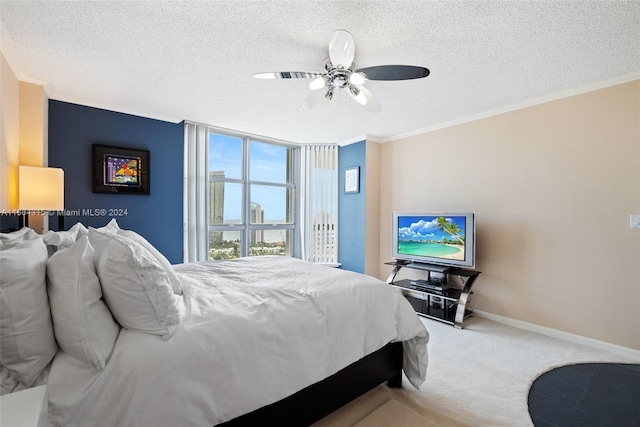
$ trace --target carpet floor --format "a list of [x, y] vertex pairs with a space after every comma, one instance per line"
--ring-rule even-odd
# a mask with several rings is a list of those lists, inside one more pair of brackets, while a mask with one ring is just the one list
[[375, 410], [370, 414], [358, 422], [352, 427], [378, 427], [401, 426], [429, 427], [434, 425], [424, 418], [409, 408], [403, 405], [394, 399], [391, 399]]
[[529, 411], [535, 427], [568, 427], [572, 426], [593, 427], [613, 426], [620, 427], [640, 427], [640, 364], [630, 364], [588, 363], [571, 365], [556, 368], [543, 374], [534, 381], [529, 392]]
[[[405, 378], [401, 389], [390, 389], [385, 385], [381, 385], [314, 424], [313, 427], [352, 427], [391, 399], [395, 400], [427, 420], [425, 427], [483, 426], [498, 427], [534, 426], [528, 411], [527, 399], [530, 386], [537, 377], [553, 368], [570, 364], [600, 362], [625, 363], [640, 363], [640, 355], [623, 356], [594, 348], [557, 339], [511, 327], [486, 319], [473, 317], [465, 321], [465, 329], [459, 330], [439, 322], [422, 318], [430, 334], [429, 350], [429, 363], [426, 380], [420, 390], [414, 389]], [[410, 424], [394, 424], [388, 425], [395, 427], [420, 427]]]

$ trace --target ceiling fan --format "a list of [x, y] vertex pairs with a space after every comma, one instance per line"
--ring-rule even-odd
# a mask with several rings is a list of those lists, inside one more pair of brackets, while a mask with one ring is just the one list
[[363, 85], [366, 80], [377, 80], [386, 81], [415, 79], [427, 77], [430, 73], [429, 69], [423, 67], [403, 65], [382, 65], [355, 69], [355, 45], [352, 35], [344, 30], [336, 30], [331, 38], [329, 45], [329, 56], [324, 65], [325, 72], [268, 72], [255, 74], [254, 78], [276, 79], [313, 78], [309, 86], [313, 91], [299, 107], [300, 111], [306, 112], [318, 105], [326, 103], [332, 99], [336, 90], [345, 89], [351, 97], [368, 111], [374, 113], [381, 112], [381, 107], [376, 97], [367, 89]]

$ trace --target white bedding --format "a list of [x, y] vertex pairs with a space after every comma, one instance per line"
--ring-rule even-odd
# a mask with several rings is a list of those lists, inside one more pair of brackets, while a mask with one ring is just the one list
[[215, 425], [279, 400], [329, 376], [392, 341], [404, 341], [404, 371], [413, 385], [419, 387], [426, 377], [428, 333], [410, 305], [396, 289], [374, 278], [351, 272], [307, 263], [293, 258], [275, 257], [253, 257], [227, 261], [185, 264], [174, 266], [181, 280], [183, 295], [176, 295], [182, 318], [179, 328], [169, 340], [164, 341], [158, 336], [122, 329], [104, 371], [93, 370], [60, 351], [56, 356], [49, 375], [49, 420], [52, 425], [69, 426], [200, 426]]

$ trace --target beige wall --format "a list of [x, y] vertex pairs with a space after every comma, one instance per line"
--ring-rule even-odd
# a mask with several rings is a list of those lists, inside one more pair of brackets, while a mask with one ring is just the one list
[[[0, 210], [18, 210], [18, 165], [31, 166], [46, 166], [48, 162], [48, 98], [43, 86], [19, 81], [5, 57], [0, 52], [1, 60], [0, 69], [1, 91], [1, 108], [0, 115], [2, 122], [0, 146]], [[48, 225], [47, 216], [31, 215], [29, 219], [29, 226], [37, 232], [42, 232]]]
[[[479, 310], [635, 349], [640, 349], [640, 229], [629, 229], [629, 214], [640, 214], [640, 81], [635, 81], [383, 144], [381, 148], [381, 242], [380, 264], [391, 259], [391, 214], [393, 210], [475, 211], [477, 220], [477, 269], [483, 271], [475, 286], [473, 306]], [[384, 265], [379, 276], [384, 279], [390, 270]]]
[[0, 52], [0, 128], [0, 210], [12, 210], [18, 208], [18, 195], [17, 191], [19, 150], [19, 82], [3, 54]]
[[27, 166], [48, 166], [48, 99], [43, 87], [35, 84], [24, 82], [19, 82], [20, 106], [19, 110], [20, 116], [20, 148], [19, 159], [20, 165]]
[[365, 246], [364, 273], [374, 277], [378, 277], [380, 268], [380, 226], [380, 157], [381, 145], [370, 141], [366, 141], [365, 151], [366, 153], [366, 159], [365, 168], [366, 172], [365, 181], [366, 196], [365, 207]]

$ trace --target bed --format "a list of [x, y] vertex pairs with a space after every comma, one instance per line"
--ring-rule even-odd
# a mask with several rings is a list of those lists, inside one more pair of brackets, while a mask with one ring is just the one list
[[[5, 392], [46, 382], [49, 386], [49, 425], [170, 426], [308, 425], [386, 380], [393, 387], [400, 387], [403, 373], [414, 387], [420, 387], [426, 376], [428, 332], [403, 295], [381, 281], [361, 274], [309, 263], [293, 258], [273, 256], [241, 258], [235, 260], [171, 265], [141, 236], [111, 223], [100, 229], [85, 229], [80, 223], [67, 232], [50, 233], [42, 238], [29, 233], [0, 237], [0, 262], [23, 263], [25, 249], [41, 254], [29, 258], [27, 267], [33, 272], [35, 259], [45, 262], [53, 344], [25, 368], [10, 354], [0, 353]], [[17, 293], [12, 290], [14, 273], [2, 274], [2, 304]], [[2, 326], [2, 345], [18, 335]], [[45, 328], [39, 327], [38, 342], [42, 342]], [[33, 305], [32, 299], [18, 301], [22, 306]], [[22, 255], [10, 254], [20, 248]]]

